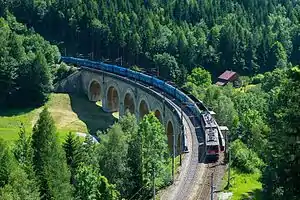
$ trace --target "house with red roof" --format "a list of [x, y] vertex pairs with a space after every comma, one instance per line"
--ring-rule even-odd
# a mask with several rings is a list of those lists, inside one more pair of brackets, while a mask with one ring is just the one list
[[216, 85], [223, 86], [224, 86], [230, 82], [234, 83], [234, 82], [238, 81], [239, 77], [239, 76], [236, 72], [227, 70], [225, 72], [218, 77], [218, 82], [217, 80]]

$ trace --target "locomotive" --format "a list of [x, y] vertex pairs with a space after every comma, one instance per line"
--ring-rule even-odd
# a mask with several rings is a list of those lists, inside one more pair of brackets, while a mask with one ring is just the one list
[[206, 158], [209, 159], [215, 160], [219, 158], [219, 154], [225, 150], [225, 141], [222, 133], [217, 123], [210, 113], [206, 112], [202, 114], [201, 122], [203, 130], [205, 133], [205, 142], [206, 146], [205, 151]]
[[[153, 86], [164, 92], [168, 95], [175, 99], [176, 103], [186, 105], [187, 112], [192, 114], [199, 122], [197, 123], [201, 124], [205, 134], [204, 135], [206, 148], [206, 152], [205, 152], [207, 156], [213, 156], [217, 157], [220, 151], [224, 150], [225, 144], [224, 141], [222, 145], [222, 135], [216, 122], [212, 117], [208, 110], [201, 101], [200, 101], [192, 95], [187, 93], [185, 90], [183, 93], [182, 89], [179, 89], [163, 80], [157, 78], [140, 72], [135, 71], [122, 67], [101, 62], [98, 62], [80, 58], [68, 57], [61, 56], [61, 61], [71, 64], [79, 66], [84, 66], [90, 68], [104, 71], [116, 74], [137, 81], [141, 82], [147, 85]], [[188, 151], [186, 146], [184, 147], [185, 151]], [[188, 144], [185, 141], [184, 144]], [[186, 140], [186, 136], [184, 139]]]

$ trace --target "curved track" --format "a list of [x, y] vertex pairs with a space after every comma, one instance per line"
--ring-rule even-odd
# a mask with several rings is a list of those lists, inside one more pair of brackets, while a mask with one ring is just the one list
[[[160, 198], [164, 200], [189, 200], [196, 199], [198, 193], [199, 187], [201, 185], [202, 175], [204, 174], [205, 164], [199, 163], [198, 150], [198, 142], [195, 130], [190, 118], [183, 112], [183, 117], [184, 131], [187, 137], [187, 145], [190, 152], [186, 154], [182, 163], [181, 170], [178, 175], [175, 179], [173, 185], [172, 185], [164, 191]], [[172, 100], [167, 99], [174, 107], [180, 114], [180, 109], [178, 105], [171, 101]]]
[[[193, 125], [192, 120], [188, 115], [188, 113], [183, 112], [183, 118], [184, 132], [187, 138], [187, 145], [189, 150], [189, 154], [185, 154], [179, 174], [175, 179], [172, 185], [162, 192], [161, 199], [172, 200], [185, 200], [202, 199], [206, 200], [209, 196], [210, 188], [206, 186], [211, 184], [207, 183], [207, 178], [211, 172], [211, 168], [205, 164], [198, 162], [203, 160], [203, 158], [199, 158], [199, 142], [194, 125]], [[145, 87], [149, 90], [157, 95], [162, 96], [166, 100], [168, 104], [172, 105], [179, 116], [181, 117], [181, 108], [175, 103], [174, 103], [173, 99], [165, 95], [161, 91], [147, 87], [144, 83], [134, 82], [128, 78], [100, 70], [90, 69], [92, 68], [86, 68], [93, 71], [100, 71], [103, 73], [111, 74], [122, 79], [132, 82], [132, 84], [139, 85]]]

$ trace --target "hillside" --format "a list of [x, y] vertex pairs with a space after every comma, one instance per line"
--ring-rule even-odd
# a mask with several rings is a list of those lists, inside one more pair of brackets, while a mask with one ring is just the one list
[[[108, 128], [116, 119], [112, 114], [108, 113], [104, 113], [101, 106], [88, 101], [85, 97], [72, 96], [65, 94], [51, 94], [49, 100], [46, 104], [51, 114], [55, 121], [55, 124], [59, 133], [59, 137], [63, 140], [68, 132], [80, 132], [87, 133], [89, 129], [93, 133], [97, 130], [104, 130]], [[40, 107], [35, 109], [11, 110], [4, 112], [0, 112], [0, 138], [7, 140], [16, 140], [18, 137], [19, 128], [22, 122], [23, 123], [27, 131], [31, 132], [33, 126], [37, 120], [40, 112], [42, 111], [43, 107]], [[118, 116], [114, 114], [116, 117]]]
[[271, 70], [279, 66], [285, 66], [290, 62], [294, 65], [299, 64], [300, 47], [299, 33], [300, 5], [299, 1], [269, 0], [177, 0], [170, 1], [160, 0], [143, 0], [125, 1], [113, 0], [109, 1], [103, 0], [64, 1], [58, 0], [48, 1], [39, 0], [35, 1], [23, 1], [17, 6], [12, 2], [8, 2], [3, 6], [15, 15], [19, 21], [34, 29], [44, 37], [60, 48], [60, 53], [72, 56], [81, 56], [121, 64], [130, 66], [137, 65], [143, 68], [159, 68], [160, 74], [165, 78], [172, 79], [180, 84], [184, 83], [186, 76], [193, 68], [202, 66], [215, 76], [227, 69], [231, 69], [245, 75], [251, 75]]

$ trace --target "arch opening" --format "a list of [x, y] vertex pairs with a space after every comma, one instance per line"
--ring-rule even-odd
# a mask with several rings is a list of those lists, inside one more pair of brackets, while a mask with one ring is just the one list
[[145, 115], [149, 114], [149, 108], [147, 104], [144, 100], [142, 100], [139, 107], [139, 116], [141, 120]]
[[124, 109], [126, 113], [128, 111], [133, 114], [135, 113], [135, 109], [134, 100], [131, 94], [129, 93], [128, 92], [125, 96], [124, 101]]
[[162, 118], [161, 114], [159, 110], [156, 110], [154, 114], [155, 114], [156, 118], [162, 123]]
[[168, 140], [168, 145], [170, 152], [172, 152], [173, 142], [173, 125], [171, 121], [170, 120], [167, 124], [167, 130], [166, 128]]
[[107, 103], [108, 109], [112, 112], [118, 111], [119, 109], [119, 96], [117, 91], [115, 87], [111, 86], [112, 87], [109, 87], [107, 94]]
[[100, 83], [96, 81], [92, 81], [92, 83], [90, 85], [89, 92], [90, 96], [90, 100], [93, 101], [100, 101], [101, 99], [101, 88]]

